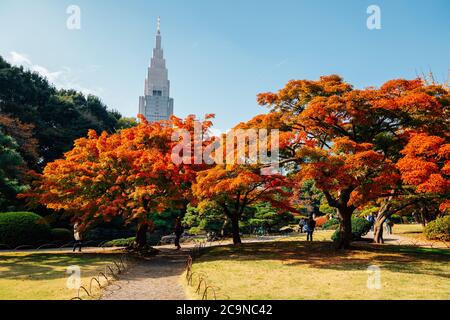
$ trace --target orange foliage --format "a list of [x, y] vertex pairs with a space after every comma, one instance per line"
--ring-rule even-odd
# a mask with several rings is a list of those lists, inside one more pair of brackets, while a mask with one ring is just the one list
[[199, 172], [196, 183], [193, 186], [194, 195], [201, 201], [213, 201], [222, 206], [229, 205], [233, 209], [235, 204], [242, 205], [246, 206], [259, 201], [272, 201], [276, 202], [275, 196], [280, 196], [286, 193], [282, 189], [286, 184], [285, 178], [281, 175], [261, 175], [259, 168], [250, 166], [238, 165], [217, 165], [210, 169]]
[[[277, 126], [289, 133], [290, 137], [301, 137], [301, 141], [283, 144], [282, 157], [299, 165], [295, 177], [299, 184], [309, 179], [315, 180], [317, 187], [326, 193], [330, 205], [348, 208], [348, 212], [373, 200], [390, 194], [391, 190], [396, 189], [402, 180], [416, 183], [421, 182], [417, 190], [443, 192], [448, 189], [446, 179], [443, 174], [449, 170], [448, 162], [442, 162], [443, 154], [448, 151], [448, 145], [442, 145], [431, 156], [436, 161], [429, 161], [421, 157], [408, 157], [398, 167], [399, 152], [405, 145], [407, 137], [406, 130], [416, 128], [445, 135], [448, 116], [446, 106], [450, 104], [450, 93], [440, 86], [426, 86], [420, 79], [410, 80], [390, 80], [380, 88], [369, 88], [362, 90], [357, 90], [337, 76], [333, 75], [328, 77], [322, 77], [319, 81], [299, 80], [291, 81], [282, 89], [276, 93], [265, 93], [258, 95], [258, 102], [271, 108], [275, 118], [279, 119]], [[436, 166], [436, 162], [443, 163], [439, 170]], [[406, 167], [416, 168], [407, 172]], [[401, 175], [398, 169], [403, 167]], [[285, 139], [288, 143], [294, 140]], [[417, 149], [417, 145], [410, 148]]]
[[432, 136], [426, 133], [412, 133], [408, 143], [401, 153], [405, 156], [396, 164], [402, 175], [402, 179], [405, 184], [412, 185], [416, 187], [417, 192], [422, 193], [434, 193], [442, 195], [446, 198], [442, 201], [441, 210], [444, 211], [449, 209], [450, 187], [450, 145], [444, 137]]
[[[105, 132], [99, 135], [91, 130], [86, 138], [76, 140], [73, 149], [65, 154], [64, 158], [48, 164], [39, 179], [35, 182], [33, 190], [29, 194], [20, 195], [33, 202], [42, 204], [52, 209], [68, 211], [82, 218], [84, 227], [99, 218], [108, 221], [114, 216], [122, 216], [125, 221], [145, 221], [149, 213], [161, 211], [169, 207], [184, 206], [190, 201], [192, 196], [190, 186], [195, 179], [197, 170], [203, 169], [204, 165], [175, 165], [171, 159], [172, 148], [178, 141], [172, 141], [172, 134], [177, 127], [192, 131], [195, 119], [192, 115], [184, 120], [174, 117], [168, 122], [150, 124], [142, 116], [140, 125], [109, 135]], [[203, 130], [207, 130], [211, 124], [208, 119], [202, 122]]]

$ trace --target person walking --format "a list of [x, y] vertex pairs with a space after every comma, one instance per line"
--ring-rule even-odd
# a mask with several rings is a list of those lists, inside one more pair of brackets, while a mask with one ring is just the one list
[[182, 235], [184, 231], [181, 220], [182, 220], [181, 217], [177, 217], [174, 228], [175, 236], [175, 245], [178, 251], [179, 250], [181, 249], [180, 240]]
[[79, 252], [83, 251], [82, 250], [82, 238], [80, 230], [79, 222], [78, 221], [76, 221], [73, 227], [74, 237], [75, 240], [73, 248], [73, 252], [75, 252], [78, 247]]
[[394, 224], [392, 220], [388, 219], [387, 218], [385, 222], [386, 224], [386, 232], [388, 235], [392, 235], [393, 233], [393, 226]]
[[375, 218], [374, 214], [370, 214], [367, 219], [368, 221], [371, 225], [371, 231], [374, 231]]
[[299, 223], [300, 233], [303, 233], [304, 231], [304, 227], [305, 229], [306, 222], [304, 218], [300, 219]]
[[306, 225], [307, 241], [313, 242], [313, 234], [315, 230], [316, 226], [316, 222], [313, 217], [312, 215], [307, 222]]

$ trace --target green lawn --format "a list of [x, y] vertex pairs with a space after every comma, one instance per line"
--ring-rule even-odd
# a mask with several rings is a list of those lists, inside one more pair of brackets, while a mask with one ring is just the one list
[[[229, 246], [210, 248], [194, 263], [194, 271], [204, 273], [210, 284], [220, 288], [219, 298], [244, 299], [418, 299], [450, 299], [450, 252], [445, 250], [404, 247], [400, 246], [378, 246], [367, 244], [358, 244], [353, 251], [336, 251], [331, 242], [305, 243], [302, 238], [289, 238], [274, 242], [244, 244], [240, 249]], [[381, 268], [381, 289], [367, 289], [368, 274], [367, 268], [373, 264]], [[196, 288], [185, 286], [191, 298], [199, 298], [194, 292]]]
[[396, 234], [406, 237], [415, 239], [426, 240], [426, 239], [423, 233], [423, 226], [420, 224], [395, 224], [393, 228], [393, 233]]
[[77, 295], [77, 291], [72, 289], [68, 289], [66, 283], [69, 276], [66, 272], [67, 267], [76, 265], [81, 267], [82, 285], [89, 287], [90, 278], [97, 275], [99, 271], [102, 271], [107, 264], [118, 257], [116, 253], [106, 252], [101, 254], [93, 253], [74, 254], [70, 253], [8, 253], [0, 252], [0, 300], [64, 300], [69, 299]]

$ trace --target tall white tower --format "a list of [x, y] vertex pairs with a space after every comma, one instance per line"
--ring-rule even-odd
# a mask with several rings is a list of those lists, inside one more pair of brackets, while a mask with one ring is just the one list
[[168, 120], [173, 113], [174, 100], [170, 96], [170, 82], [168, 79], [168, 74], [161, 44], [160, 18], [158, 17], [156, 40], [156, 46], [153, 51], [153, 55], [145, 82], [144, 96], [139, 97], [139, 113], [145, 116], [146, 119], [150, 122], [155, 122], [163, 120]]

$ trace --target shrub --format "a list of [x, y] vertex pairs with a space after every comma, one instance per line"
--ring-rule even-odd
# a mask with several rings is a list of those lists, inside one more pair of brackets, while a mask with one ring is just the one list
[[119, 239], [117, 239], [109, 241], [104, 244], [104, 247], [127, 247], [131, 246], [134, 242], [135, 241], [135, 237], [131, 237], [133, 238]]
[[51, 237], [53, 241], [55, 241], [68, 242], [73, 240], [73, 234], [70, 230], [62, 228], [55, 228], [51, 230]]
[[340, 222], [339, 219], [333, 218], [329, 220], [322, 226], [322, 229], [327, 230], [336, 230], [339, 226]]
[[361, 239], [364, 236], [371, 230], [372, 225], [370, 222], [363, 218], [353, 218], [352, 221], [352, 233], [355, 240]]
[[396, 216], [395, 214], [391, 216], [390, 220], [395, 224], [402, 224], [403, 222], [403, 220], [401, 216], [397, 215]]
[[[352, 218], [352, 240], [354, 241], [359, 240], [371, 230], [371, 223], [365, 219], [363, 218], [359, 218], [356, 217]], [[334, 241], [338, 241], [340, 238], [340, 231], [336, 229], [336, 232], [332, 235], [331, 239]]]
[[48, 241], [51, 237], [50, 227], [42, 217], [36, 214], [28, 212], [11, 212], [7, 213], [0, 213], [0, 243], [5, 244], [12, 247], [16, 247], [22, 245], [34, 245]]
[[450, 216], [444, 216], [446, 217], [439, 218], [435, 220], [428, 223], [424, 230], [424, 233], [427, 239], [432, 240], [437, 240], [450, 241]]

